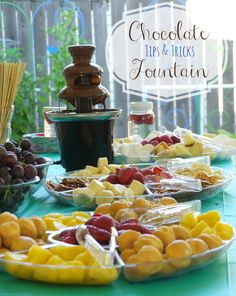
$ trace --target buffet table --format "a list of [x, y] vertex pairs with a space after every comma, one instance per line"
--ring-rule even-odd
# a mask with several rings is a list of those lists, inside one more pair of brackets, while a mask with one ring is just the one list
[[[17, 279], [5, 273], [0, 273], [0, 295], [20, 295], [25, 296], [32, 295], [36, 296], [41, 295], [93, 295], [120, 295], [122, 294], [127, 296], [134, 295], [182, 295], [212, 295], [216, 296], [231, 295], [236, 295], [236, 245], [235, 241], [226, 254], [212, 264], [206, 267], [175, 278], [165, 279], [143, 283], [130, 283], [124, 279], [122, 274], [119, 279], [111, 285], [98, 287], [98, 286], [91, 287], [87, 286], [64, 286], [25, 281]], [[214, 165], [225, 169], [229, 169], [233, 171], [234, 177], [231, 183], [224, 192], [219, 194], [215, 198], [202, 202], [202, 207], [204, 212], [208, 210], [215, 209], [219, 210], [222, 216], [222, 220], [231, 223], [236, 229], [236, 183], [235, 166], [234, 161], [225, 161]], [[60, 204], [53, 198], [49, 196], [43, 188], [42, 188], [33, 195], [27, 197], [16, 213], [19, 216], [45, 215], [49, 212], [58, 212], [69, 213], [75, 210], [75, 208]], [[48, 176], [65, 172], [60, 165], [54, 165], [49, 168]], [[45, 154], [44, 156], [58, 160], [59, 155]]]

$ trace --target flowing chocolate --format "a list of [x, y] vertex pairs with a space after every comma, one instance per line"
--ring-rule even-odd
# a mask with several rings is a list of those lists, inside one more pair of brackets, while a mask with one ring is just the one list
[[99, 66], [91, 62], [91, 60], [95, 50], [95, 46], [91, 45], [73, 45], [68, 47], [68, 49], [73, 59], [73, 63], [64, 68], [63, 72], [67, 85], [59, 92], [58, 97], [65, 100], [71, 104], [76, 107], [76, 112], [79, 113], [92, 112], [94, 106], [98, 104], [102, 104], [105, 110], [105, 101], [109, 94], [108, 90], [103, 86], [101, 84], [101, 76], [104, 70]]

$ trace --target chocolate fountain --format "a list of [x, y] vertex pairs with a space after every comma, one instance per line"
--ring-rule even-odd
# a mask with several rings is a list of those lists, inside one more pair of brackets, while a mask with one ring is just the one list
[[[103, 71], [101, 67], [91, 62], [91, 60], [95, 50], [95, 46], [89, 45], [76, 45], [67, 47], [73, 59], [73, 63], [64, 68], [63, 72], [67, 85], [58, 94], [59, 99], [62, 99], [72, 106], [72, 109], [64, 110], [60, 112], [47, 112], [48, 118], [55, 123], [57, 136], [59, 141], [59, 146], [62, 164], [64, 168], [68, 171], [84, 168], [87, 165], [96, 165], [99, 157], [107, 157], [110, 163], [113, 159], [113, 149], [112, 151], [114, 121], [121, 113], [121, 109], [106, 109], [105, 101], [109, 94], [108, 90], [101, 85], [101, 75]], [[101, 103], [104, 109], [97, 109], [96, 106]]]

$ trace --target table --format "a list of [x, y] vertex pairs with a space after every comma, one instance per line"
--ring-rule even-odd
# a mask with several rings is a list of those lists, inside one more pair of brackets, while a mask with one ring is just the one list
[[[17, 279], [4, 273], [0, 273], [0, 296], [10, 295], [25, 296], [32, 295], [36, 296], [71, 295], [78, 295], [89, 296], [94, 295], [111, 296], [121, 295], [130, 296], [137, 295], [144, 296], [157, 295], [170, 296], [174, 295], [189, 296], [200, 296], [205, 295], [209, 296], [213, 295], [215, 296], [236, 295], [236, 243], [233, 243], [228, 252], [212, 264], [206, 267], [178, 277], [153, 281], [144, 283], [128, 283], [121, 274], [119, 279], [111, 285], [98, 287], [98, 286], [91, 287], [85, 286], [63, 286], [47, 284], [35, 282], [29, 282]], [[215, 197], [202, 203], [203, 211], [214, 209], [220, 210], [223, 220], [232, 224], [236, 229], [236, 181], [235, 168], [232, 161], [226, 161], [216, 164], [220, 167], [233, 170], [234, 174], [233, 180], [223, 193], [219, 194]], [[68, 213], [73, 211], [77, 208], [71, 207], [66, 207], [60, 204], [47, 194], [45, 190], [42, 188], [33, 195], [27, 197], [17, 212], [17, 216], [22, 216], [43, 215], [49, 212], [59, 212]], [[63, 168], [58, 165], [53, 165], [50, 169], [48, 175], [59, 174], [64, 172]], [[43, 155], [54, 159], [58, 159], [58, 155]]]

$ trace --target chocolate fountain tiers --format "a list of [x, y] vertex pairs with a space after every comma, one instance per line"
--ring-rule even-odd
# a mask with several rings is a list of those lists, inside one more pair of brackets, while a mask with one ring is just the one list
[[[121, 113], [121, 109], [106, 109], [105, 101], [109, 94], [108, 90], [101, 85], [101, 75], [103, 71], [101, 67], [90, 62], [96, 47], [90, 45], [76, 45], [68, 47], [73, 59], [73, 63], [64, 68], [64, 76], [67, 84], [58, 94], [59, 98], [65, 100], [72, 105], [73, 110], [64, 110], [61, 112], [48, 112], [47, 114], [50, 120], [55, 123], [59, 144], [61, 158], [63, 167], [68, 171], [83, 168], [87, 165], [96, 165], [98, 157], [107, 157], [110, 163], [113, 159], [113, 149], [112, 151], [114, 121]], [[102, 104], [104, 109], [97, 109], [93, 107], [98, 104]]]
[[67, 84], [59, 93], [59, 98], [67, 101], [76, 107], [76, 112], [91, 112], [92, 107], [100, 103], [103, 104], [105, 110], [105, 100], [109, 95], [108, 90], [100, 84], [101, 82], [101, 75], [103, 71], [101, 67], [95, 64], [91, 63], [91, 60], [95, 50], [95, 46], [89, 45], [82, 45], [80, 46], [69, 46], [69, 50], [72, 56], [73, 60], [73, 64], [67, 66], [64, 70], [64, 76], [66, 80]]

